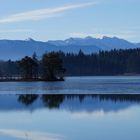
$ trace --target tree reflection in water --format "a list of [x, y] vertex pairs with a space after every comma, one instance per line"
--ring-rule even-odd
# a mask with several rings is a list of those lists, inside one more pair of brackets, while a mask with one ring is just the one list
[[82, 104], [82, 103], [85, 99], [87, 97], [91, 97], [93, 99], [98, 99], [100, 101], [104, 101], [121, 102], [135, 102], [140, 103], [140, 95], [125, 95], [119, 94], [121, 95], [115, 94], [109, 94], [101, 95], [97, 94], [91, 95], [82, 94], [78, 95], [73, 94], [67, 95], [65, 94], [61, 95], [63, 94], [59, 95], [61, 94], [55, 95], [50, 95], [46, 94], [48, 95], [43, 94], [43, 95], [32, 94], [28, 95], [30, 94], [26, 94], [22, 95], [17, 95], [18, 97], [18, 101], [21, 103], [26, 105], [27, 106], [28, 106], [32, 104], [39, 98], [41, 99], [41, 100], [44, 105], [45, 106], [49, 108], [59, 108], [60, 105], [66, 100], [70, 100], [79, 99], [80, 103]]
[[32, 94], [28, 95], [30, 94], [22, 94], [24, 95], [19, 95], [18, 97], [18, 101], [26, 105], [27, 106], [31, 105], [33, 103], [37, 100], [38, 96], [39, 95]]
[[42, 100], [45, 106], [49, 107], [50, 108], [59, 108], [60, 104], [63, 103], [64, 99], [65, 99], [65, 95], [42, 95]]

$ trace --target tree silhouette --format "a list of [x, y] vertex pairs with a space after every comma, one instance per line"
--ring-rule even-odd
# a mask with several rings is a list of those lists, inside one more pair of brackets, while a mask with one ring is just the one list
[[30, 57], [26, 56], [26, 57], [19, 61], [19, 66], [21, 70], [22, 76], [24, 79], [29, 80], [33, 79], [34, 78], [33, 75], [34, 77], [33, 72], [36, 67], [37, 67], [37, 63]]
[[34, 60], [33, 71], [33, 77], [37, 79], [38, 77], [38, 68], [39, 62], [37, 58], [37, 55], [34, 51], [34, 54], [32, 56], [33, 62]]
[[58, 79], [63, 80], [63, 75], [65, 71], [64, 67], [63, 69], [63, 64], [62, 60], [59, 55], [58, 53], [52, 52], [51, 53], [45, 54], [43, 55], [42, 62], [44, 70], [44, 73], [43, 78], [51, 81], [60, 80]]
[[[85, 54], [80, 50], [78, 54], [58, 52], [59, 53], [54, 53], [54, 52], [46, 54], [43, 55], [42, 60], [37, 60], [36, 54], [34, 54], [32, 58], [30, 57], [25, 57], [18, 63], [19, 67], [18, 69], [17, 65], [17, 61], [0, 61], [0, 67], [1, 77], [13, 77], [18, 75], [19, 73], [25, 80], [27, 79], [40, 77], [42, 81], [43, 80], [54, 81], [59, 79], [63, 80], [63, 78], [65, 70], [63, 66], [67, 69], [66, 74], [68, 76], [85, 76], [112, 75], [133, 75], [140, 74], [140, 48], [136, 49], [118, 50], [115, 49], [110, 51], [100, 51], [99, 53]], [[20, 72], [19, 70], [20, 67]]]

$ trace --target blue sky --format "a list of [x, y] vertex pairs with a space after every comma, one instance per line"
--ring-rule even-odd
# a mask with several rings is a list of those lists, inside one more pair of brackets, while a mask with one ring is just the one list
[[0, 39], [25, 39], [29, 37], [39, 40], [47, 41], [48, 40], [65, 39], [71, 37], [79, 37], [92, 36], [97, 38], [101, 38], [103, 36], [107, 36], [111, 37], [115, 36], [126, 39], [133, 42], [140, 42], [140, 20], [139, 16], [140, 10], [140, 0], [21, 0], [5, 0], [1, 1], [0, 10]]

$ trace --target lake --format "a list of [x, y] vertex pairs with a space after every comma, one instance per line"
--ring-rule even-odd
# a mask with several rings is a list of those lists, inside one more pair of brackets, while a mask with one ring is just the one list
[[64, 82], [1, 82], [0, 85], [0, 94], [139, 94], [140, 92], [140, 76], [103, 76], [105, 77], [99, 76], [101, 77], [66, 77]]
[[140, 114], [140, 76], [117, 76], [119, 77], [112, 76], [109, 77], [67, 77], [65, 82], [3, 82], [0, 83], [0, 139], [5, 140], [139, 140], [140, 138], [139, 132], [140, 128], [140, 120], [139, 122]]
[[95, 140], [139, 140], [140, 138], [139, 134], [140, 126], [140, 120], [139, 122], [140, 114], [140, 95], [110, 95], [112, 94], [104, 95], [69, 95], [71, 94], [64, 95], [44, 95], [38, 94], [31, 95], [27, 94], [23, 95], [19, 94], [20, 95], [0, 95], [0, 139], [5, 140]]

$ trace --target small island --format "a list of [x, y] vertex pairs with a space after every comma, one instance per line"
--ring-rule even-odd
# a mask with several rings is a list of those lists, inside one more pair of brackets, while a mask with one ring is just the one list
[[[59, 57], [59, 53], [52, 52], [50, 53], [46, 53], [43, 55], [41, 60], [38, 60], [35, 52], [32, 57], [26, 56], [20, 60], [13, 63], [15, 64], [17, 69], [18, 69], [18, 73], [17, 73], [14, 75], [6, 76], [1, 74], [0, 77], [0, 82], [14, 82], [20, 81], [18, 82], [29, 81], [29, 82], [36, 81], [64, 81], [64, 74], [66, 70], [67, 69], [63, 68], [63, 62], [60, 56]], [[9, 60], [9, 63], [11, 63], [11, 60]]]

